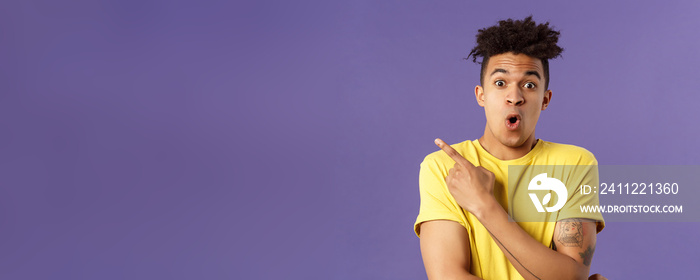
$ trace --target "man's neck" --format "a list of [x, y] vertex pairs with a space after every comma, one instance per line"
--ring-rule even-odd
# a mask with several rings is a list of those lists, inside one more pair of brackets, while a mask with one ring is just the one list
[[520, 158], [524, 156], [532, 150], [536, 144], [538, 140], [534, 137], [534, 133], [521, 145], [517, 147], [510, 147], [505, 145], [501, 143], [494, 137], [485, 133], [479, 140], [480, 145], [490, 154], [497, 158], [501, 160], [509, 160], [516, 159]]

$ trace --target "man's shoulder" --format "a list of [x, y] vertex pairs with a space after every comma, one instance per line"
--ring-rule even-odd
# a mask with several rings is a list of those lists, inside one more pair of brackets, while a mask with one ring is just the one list
[[[437, 164], [454, 163], [454, 160], [446, 153], [440, 149], [437, 150], [426, 155], [424, 159], [422, 164]], [[461, 142], [449, 145], [462, 156], [468, 159], [474, 154], [476, 149], [472, 140], [466, 140]]]
[[569, 162], [573, 162], [576, 164], [597, 164], [597, 161], [593, 153], [585, 148], [578, 146], [570, 144], [556, 143], [555, 142], [543, 141], [543, 148], [541, 152], [540, 151], [540, 156], [546, 159], [556, 159], [563, 160]]
[[[544, 164], [542, 165], [555, 164], [584, 165], [597, 165], [597, 161], [593, 153], [582, 147], [570, 144], [557, 143], [541, 140], [542, 144], [534, 156], [534, 164]], [[480, 162], [479, 156], [484, 156], [477, 147], [478, 144], [471, 140], [466, 140], [461, 142], [449, 145], [453, 148], [461, 155], [473, 163]], [[427, 164], [438, 167], [450, 166], [455, 162], [443, 151], [439, 149], [426, 155], [421, 165]]]

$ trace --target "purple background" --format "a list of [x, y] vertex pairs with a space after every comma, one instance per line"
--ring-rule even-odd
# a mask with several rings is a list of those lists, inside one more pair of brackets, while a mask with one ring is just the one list
[[[582, 146], [596, 154], [600, 164], [698, 165], [700, 131], [697, 119], [700, 9], [699, 2], [588, 1], [575, 4], [564, 1], [471, 2], [463, 1], [236, 1], [74, 1], [12, 1], [0, 6], [0, 165], [0, 279], [426, 279], [417, 239], [412, 228], [418, 209], [418, 169], [424, 156], [438, 149], [431, 141], [438, 136], [452, 144], [481, 136], [486, 119], [474, 100], [473, 89], [478, 82], [479, 65], [463, 60], [474, 44], [476, 31], [509, 17], [522, 18], [532, 13], [536, 21], [549, 21], [562, 32], [563, 58], [551, 61], [552, 104], [539, 120], [537, 138]], [[613, 279], [673, 279], [695, 275], [700, 246], [698, 223], [622, 223], [610, 223], [599, 236], [592, 270]]]

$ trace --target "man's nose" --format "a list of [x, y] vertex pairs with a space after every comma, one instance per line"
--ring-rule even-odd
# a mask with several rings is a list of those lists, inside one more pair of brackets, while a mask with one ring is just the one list
[[506, 96], [506, 100], [509, 105], [513, 105], [518, 106], [523, 104], [524, 100], [521, 89], [518, 87], [514, 87], [514, 89], [508, 91], [507, 95]]

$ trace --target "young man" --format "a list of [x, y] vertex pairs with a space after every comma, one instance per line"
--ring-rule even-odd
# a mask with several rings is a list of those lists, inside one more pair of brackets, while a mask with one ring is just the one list
[[[535, 129], [540, 113], [549, 106], [553, 91], [548, 89], [549, 77], [548, 60], [560, 55], [563, 49], [556, 45], [560, 33], [549, 28], [549, 23], [537, 24], [529, 17], [521, 21], [505, 20], [493, 27], [478, 30], [477, 45], [470, 53], [476, 63], [476, 57], [482, 57], [480, 85], [475, 87], [476, 102], [484, 108], [487, 121], [483, 136], [476, 140], [449, 145], [437, 138], [434, 142], [442, 149], [427, 155], [422, 163], [419, 176], [421, 205], [414, 229], [420, 240], [420, 247], [428, 279], [587, 279], [596, 242], [596, 235], [605, 225], [599, 213], [582, 213], [577, 206], [587, 204], [598, 204], [598, 195], [583, 196], [577, 189], [582, 184], [598, 184], [598, 171], [596, 158], [588, 151], [579, 147], [543, 141], [535, 137]], [[567, 202], [561, 211], [544, 211], [549, 220], [535, 222], [528, 220], [513, 222], [511, 217], [522, 214], [521, 208], [515, 207], [516, 194], [536, 187], [513, 183], [517, 176], [521, 182], [540, 185], [542, 180], [530, 180], [533, 172], [508, 173], [511, 166], [581, 166], [573, 168], [583, 172], [550, 172], [547, 178], [557, 173], [566, 188], [564, 198], [559, 191], [543, 199], [541, 205], [546, 206], [560, 199]], [[526, 200], [532, 209], [539, 201], [539, 197], [531, 195], [532, 201]], [[599, 274], [590, 277], [598, 280]]]

